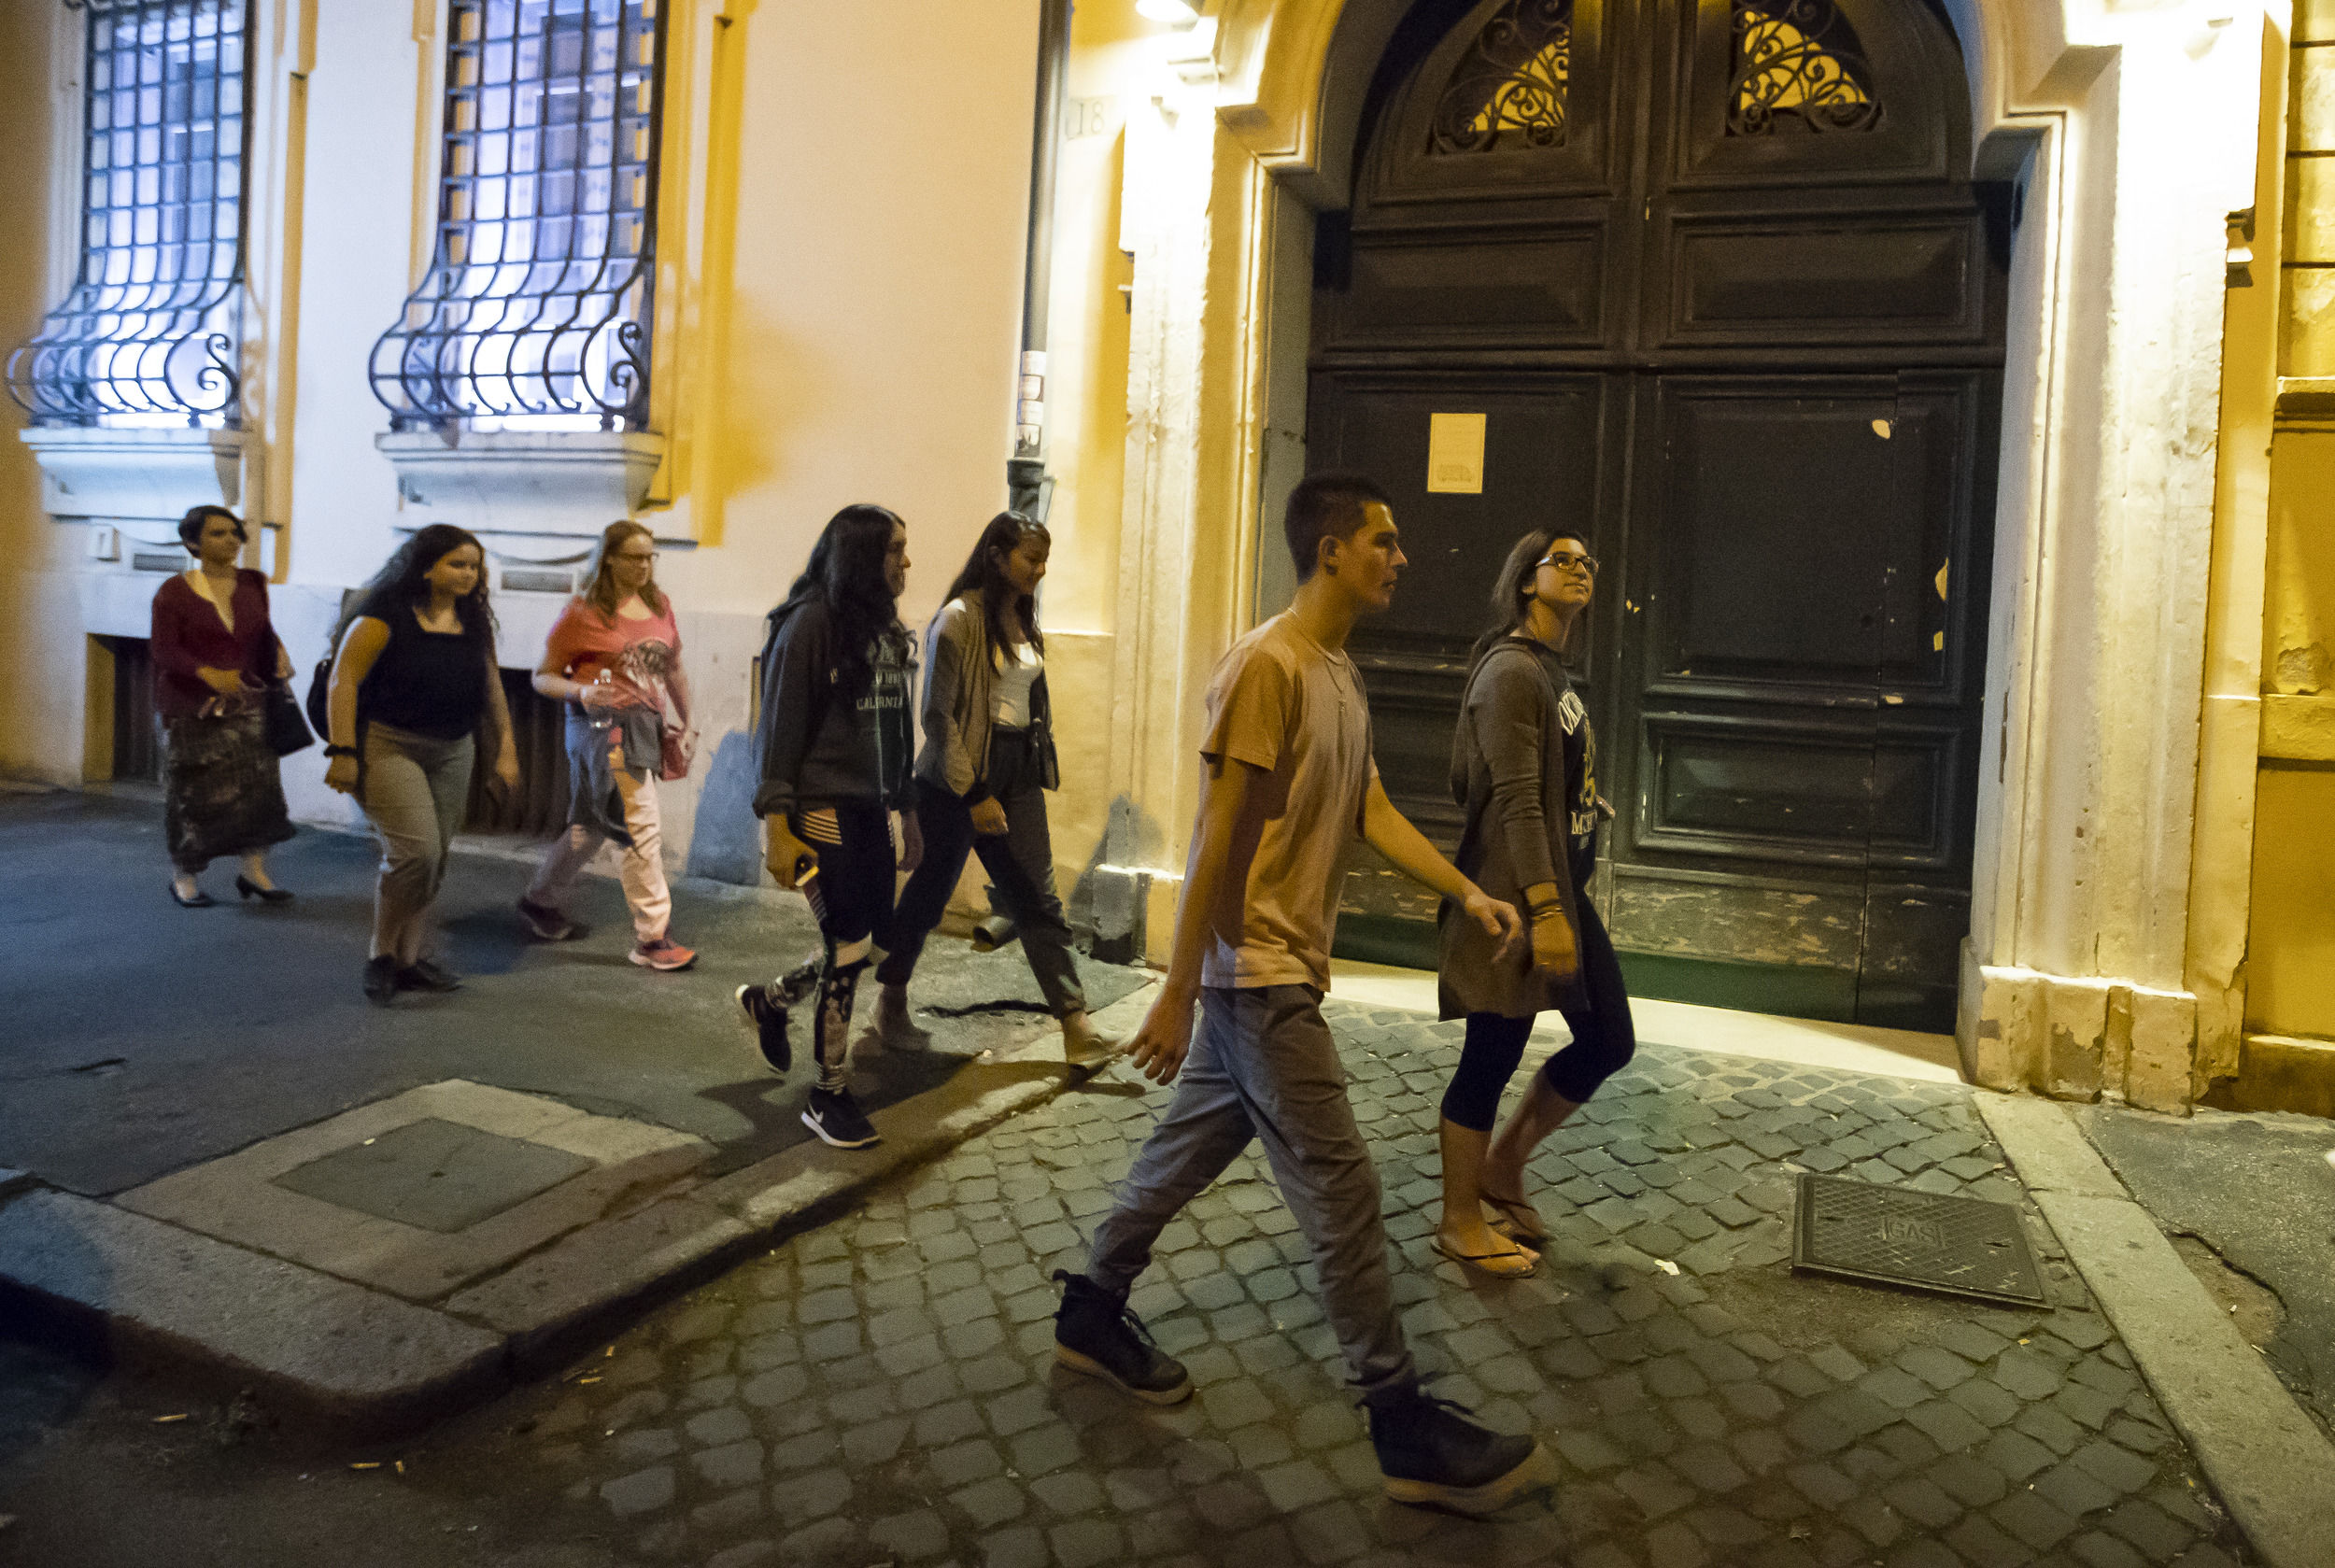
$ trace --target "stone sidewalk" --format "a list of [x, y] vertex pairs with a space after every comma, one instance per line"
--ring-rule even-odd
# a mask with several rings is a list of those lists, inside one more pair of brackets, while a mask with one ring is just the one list
[[[542, 1540], [588, 1538], [637, 1562], [1090, 1568], [1112, 1562], [1564, 1562], [1576, 1568], [2179, 1564], [2208, 1568], [2254, 1560], [1974, 1112], [1971, 1091], [1651, 1046], [1536, 1158], [1537, 1198], [1557, 1236], [1537, 1278], [1511, 1283], [1465, 1275], [1427, 1250], [1436, 1200], [1435, 1109], [1458, 1054], [1457, 1026], [1331, 1004], [1361, 1116], [1378, 1146], [1407, 1325], [1436, 1391], [1471, 1403], [1493, 1425], [1546, 1435], [1564, 1461], [1563, 1483], [1491, 1521], [1467, 1521], [1387, 1504], [1292, 1221], [1256, 1159], [1245, 1158], [1171, 1228], [1133, 1304], [1201, 1386], [1191, 1406], [1158, 1412], [1053, 1365], [1051, 1270], [1069, 1265], [1167, 1092], [1108, 1075], [995, 1129], [849, 1214], [705, 1286], [549, 1383], [520, 1391], [401, 1452], [413, 1485], [460, 1491], [479, 1476], [545, 1498]], [[2017, 1202], [2049, 1278], [2049, 1310], [2002, 1308], [1790, 1275], [1787, 1219], [1801, 1169]]]

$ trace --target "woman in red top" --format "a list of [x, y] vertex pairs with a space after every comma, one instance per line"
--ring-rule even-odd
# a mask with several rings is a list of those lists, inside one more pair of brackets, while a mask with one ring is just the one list
[[569, 703], [566, 726], [571, 786], [568, 829], [550, 846], [517, 909], [539, 939], [566, 941], [587, 934], [587, 927], [567, 918], [560, 907], [580, 870], [606, 840], [623, 846], [618, 871], [636, 931], [630, 962], [658, 971], [686, 968], [698, 955], [670, 937], [672, 900], [662, 861], [657, 787], [667, 712], [686, 729], [690, 701], [674, 611], [653, 581], [656, 548], [649, 528], [621, 519], [606, 527], [593, 558], [586, 590], [569, 603], [552, 630], [533, 684], [539, 694]]
[[244, 522], [224, 508], [198, 506], [179, 520], [178, 536], [197, 559], [194, 568], [163, 583], [153, 600], [149, 646], [156, 671], [156, 705], [163, 733], [165, 836], [174, 868], [171, 895], [184, 908], [208, 907], [216, 902], [195, 881], [210, 859], [234, 854], [243, 860], [235, 886], [240, 897], [281, 903], [292, 895], [273, 885], [264, 864], [267, 847], [292, 838], [276, 756], [266, 742], [261, 696], [269, 681], [290, 677], [290, 658], [271, 626], [265, 577], [235, 564], [248, 538]]

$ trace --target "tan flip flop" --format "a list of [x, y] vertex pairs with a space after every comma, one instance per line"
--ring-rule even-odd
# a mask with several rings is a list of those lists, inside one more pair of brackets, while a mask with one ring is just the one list
[[1511, 1199], [1482, 1193], [1482, 1201], [1497, 1211], [1500, 1217], [1492, 1222], [1493, 1228], [1513, 1241], [1529, 1246], [1548, 1240], [1550, 1233], [1545, 1221], [1534, 1206], [1521, 1197]]
[[1519, 1278], [1529, 1277], [1536, 1271], [1538, 1255], [1528, 1248], [1513, 1244], [1511, 1250], [1479, 1254], [1465, 1253], [1445, 1241], [1439, 1233], [1430, 1233], [1430, 1245], [1438, 1254], [1465, 1267], [1473, 1268], [1495, 1278]]

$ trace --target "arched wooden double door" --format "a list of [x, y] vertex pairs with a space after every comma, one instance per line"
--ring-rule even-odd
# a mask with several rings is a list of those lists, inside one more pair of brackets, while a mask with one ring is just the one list
[[[1389, 791], [1448, 848], [1457, 836], [1447, 764], [1468, 644], [1486, 621], [1491, 578], [1518, 534], [1550, 524], [1586, 531], [1605, 568], [1577, 666], [1598, 728], [1603, 789], [1619, 812], [1601, 846], [1600, 904], [1641, 992], [1817, 1016], [1948, 1027], [1968, 909], [2006, 245], [1969, 169], [1966, 83], [1953, 35], [1921, 0], [1422, 0], [1395, 35], [1372, 94], [1351, 212], [1323, 218], [1317, 245], [1308, 466], [1366, 470], [1389, 486], [1412, 563], [1393, 612], [1357, 635]], [[1342, 946], [1359, 957], [1417, 952], [1433, 904], [1366, 855], [1351, 883]], [[1470, 465], [1472, 420], [1445, 418], [1440, 477], [1428, 472], [1436, 416], [1482, 416], [1480, 465]]]

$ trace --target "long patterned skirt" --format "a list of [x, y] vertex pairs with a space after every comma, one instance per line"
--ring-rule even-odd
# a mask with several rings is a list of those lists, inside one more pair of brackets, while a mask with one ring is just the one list
[[248, 854], [293, 838], [280, 780], [279, 760], [266, 743], [262, 713], [257, 704], [217, 717], [192, 716], [163, 721], [164, 826], [169, 854], [179, 871], [197, 873], [213, 858]]

